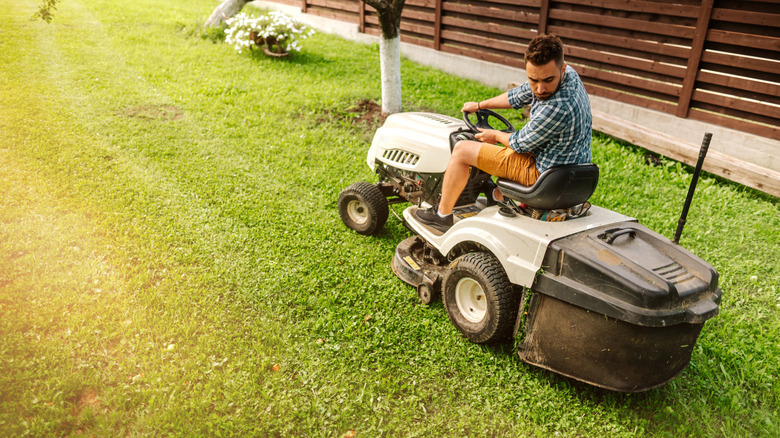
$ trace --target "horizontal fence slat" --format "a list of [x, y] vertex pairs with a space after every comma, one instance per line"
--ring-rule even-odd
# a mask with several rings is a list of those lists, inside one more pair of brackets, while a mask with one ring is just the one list
[[431, 29], [432, 32], [434, 27], [430, 26], [434, 19], [434, 14], [432, 11], [430, 12], [418, 10], [404, 10], [402, 13], [402, 18], [403, 18], [425, 22]]
[[[466, 3], [488, 3], [505, 5], [510, 6], [519, 6], [526, 7], [539, 8], [541, 4], [541, 0], [478, 0], [470, 1], [472, 0], [467, 0]], [[447, 0], [443, 0], [446, 2]]]
[[513, 67], [523, 68], [524, 62], [515, 58], [499, 55], [468, 47], [466, 47], [450, 44], [443, 44], [441, 49], [443, 52], [465, 56], [489, 62], [497, 63]]
[[[402, 32], [406, 31], [421, 35], [424, 35], [432, 37], [433, 35], [433, 29], [428, 26], [413, 23], [405, 22], [401, 22], [401, 28]], [[376, 27], [379, 27], [379, 18], [375, 15], [365, 16], [365, 22]]]
[[508, 20], [517, 22], [538, 24], [539, 18], [538, 13], [532, 13], [523, 11], [501, 10], [493, 8], [474, 6], [470, 4], [464, 4], [444, 2], [442, 6], [443, 11], [448, 12], [454, 12], [466, 14], [488, 19], [497, 18], [496, 15], [500, 14], [499, 18], [503, 20]]
[[306, 12], [317, 16], [352, 23], [358, 23], [358, 14], [349, 14], [343, 11], [334, 10], [328, 9], [322, 9], [315, 7], [310, 7]]
[[637, 95], [626, 94], [626, 93], [606, 87], [585, 83], [586, 91], [590, 94], [630, 104], [668, 113], [674, 112], [676, 105], [671, 103], [652, 99]]
[[710, 84], [717, 85], [728, 88], [743, 90], [749, 92], [761, 94], [780, 98], [780, 84], [740, 77], [733, 75], [720, 74], [710, 71], [700, 71], [697, 76], [697, 81], [704, 84]]
[[610, 82], [616, 84], [617, 88], [621, 88], [626, 87], [641, 90], [650, 91], [659, 94], [667, 95], [671, 97], [679, 97], [681, 86], [668, 83], [664, 83], [656, 81], [647, 80], [643, 78], [596, 69], [585, 66], [579, 65], [575, 67], [585, 83], [590, 78], [598, 79], [605, 82]]
[[405, 2], [405, 6], [412, 6], [428, 8], [434, 8], [435, 6], [435, 0], [406, 0]]
[[720, 30], [716, 29], [710, 29], [707, 33], [707, 41], [717, 42], [727, 44], [737, 45], [747, 47], [757, 47], [768, 50], [780, 51], [780, 38], [776, 38], [760, 35], [755, 35], [738, 32]]
[[780, 119], [780, 106], [773, 105], [759, 101], [751, 100], [739, 99], [732, 96], [709, 92], [706, 90], [698, 89], [693, 92], [692, 101], [706, 103], [719, 107], [731, 108], [746, 113], [762, 115], [774, 119]]
[[596, 7], [615, 10], [657, 14], [693, 18], [697, 17], [697, 10], [688, 5], [673, 4], [665, 3], [642, 1], [614, 0], [558, 0], [557, 3], [561, 3]]
[[[495, 33], [510, 37], [520, 38], [530, 40], [537, 36], [537, 32], [527, 29], [507, 26], [499, 24], [491, 24], [490, 28], [491, 33]], [[469, 20], [444, 16], [446, 17], [442, 17], [442, 24], [447, 27], [455, 28], [459, 28], [471, 30], [476, 30], [476, 22]], [[481, 27], [485, 27], [483, 23]]]
[[480, 46], [481, 48], [490, 47], [508, 52], [520, 54], [524, 53], [526, 46], [525, 44], [515, 43], [496, 39], [458, 32], [443, 30], [441, 36], [444, 41], [456, 41], [473, 45]]
[[565, 54], [582, 59], [591, 60], [610, 64], [619, 65], [642, 71], [654, 72], [673, 77], [679, 78], [683, 78], [686, 70], [685, 66], [667, 64], [650, 60], [631, 57], [623, 55], [571, 46], [565, 46]]
[[727, 66], [738, 66], [743, 69], [748, 70], [752, 70], [776, 74], [780, 71], [780, 60], [759, 59], [757, 58], [742, 56], [738, 54], [723, 53], [709, 50], [706, 50], [702, 55], [702, 62], [722, 65]]
[[737, 23], [771, 27], [777, 27], [780, 22], [780, 14], [775, 14], [719, 8], [713, 8], [712, 17], [710, 17], [714, 20]]
[[593, 42], [619, 48], [640, 51], [652, 54], [657, 54], [680, 58], [682, 59], [687, 58], [690, 54], [690, 48], [654, 41], [642, 40], [626, 37], [618, 37], [601, 33], [575, 29], [565, 26], [549, 26], [549, 31], [565, 40], [568, 39]]
[[402, 35], [401, 40], [402, 42], [417, 45], [422, 47], [433, 48], [433, 41], [431, 40], [409, 36]]
[[335, 0], [307, 0], [308, 7], [315, 6], [319, 6], [324, 7], [329, 9], [340, 10], [357, 14], [359, 11], [359, 4], [356, 2], [347, 2]]
[[609, 28], [616, 28], [636, 31], [667, 36], [672, 36], [689, 39], [693, 37], [695, 30], [692, 26], [688, 26], [660, 23], [653, 23], [643, 20], [600, 15], [596, 14], [564, 10], [559, 10], [551, 9], [549, 13], [550, 19], [582, 23]]

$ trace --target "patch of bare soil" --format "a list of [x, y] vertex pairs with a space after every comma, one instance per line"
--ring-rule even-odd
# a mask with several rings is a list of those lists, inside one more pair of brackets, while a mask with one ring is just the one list
[[355, 113], [354, 124], [360, 124], [362, 123], [371, 125], [376, 124], [383, 124], [388, 114], [383, 114], [381, 106], [372, 100], [365, 99], [360, 101], [353, 106], [346, 110], [354, 115]]
[[324, 111], [323, 121], [329, 119], [334, 119], [351, 124], [355, 126], [362, 126], [372, 128], [379, 126], [386, 120], [388, 114], [383, 114], [381, 106], [373, 100], [367, 99], [363, 99], [345, 109], [341, 108], [332, 109]]

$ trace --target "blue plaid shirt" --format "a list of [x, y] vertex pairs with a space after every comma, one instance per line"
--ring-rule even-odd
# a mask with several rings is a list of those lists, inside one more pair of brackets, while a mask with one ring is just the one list
[[592, 117], [588, 95], [576, 71], [568, 65], [560, 86], [556, 93], [544, 101], [537, 99], [533, 93], [528, 82], [508, 92], [509, 103], [517, 110], [530, 103], [531, 109], [529, 121], [522, 129], [512, 134], [509, 141], [511, 148], [517, 153], [530, 152], [535, 156], [537, 169], [541, 172], [554, 165], [591, 162], [591, 153]]

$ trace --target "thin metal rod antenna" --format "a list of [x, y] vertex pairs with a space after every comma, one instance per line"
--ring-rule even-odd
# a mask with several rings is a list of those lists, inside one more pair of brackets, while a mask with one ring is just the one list
[[673, 241], [676, 244], [678, 244], [684, 225], [685, 225], [688, 213], [703, 164], [705, 158], [709, 147], [712, 136], [712, 133], [705, 133], [699, 153], [698, 159], [683, 209], [678, 224]]

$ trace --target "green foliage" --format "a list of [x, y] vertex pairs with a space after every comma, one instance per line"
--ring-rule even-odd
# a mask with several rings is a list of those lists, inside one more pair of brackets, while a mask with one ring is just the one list
[[[723, 297], [720, 314], [706, 324], [687, 370], [667, 386], [641, 394], [623, 395], [597, 389], [519, 362], [510, 343], [485, 347], [468, 343], [452, 327], [441, 304], [419, 305], [414, 290], [396, 279], [389, 265], [396, 244], [410, 234], [393, 216], [377, 238], [361, 237], [342, 226], [334, 204], [341, 189], [358, 180], [376, 180], [364, 162], [375, 122], [361, 120], [352, 109], [381, 95], [378, 49], [317, 33], [295, 57], [273, 60], [262, 55], [236, 56], [232, 48], [189, 33], [178, 23], [200, 23], [214, 7], [213, 0], [110, 2], [103, 0], [72, 0], [52, 24], [28, 21], [36, 2], [0, 0], [0, 33], [15, 37], [0, 40], [0, 194], [0, 435], [342, 436], [351, 429], [359, 436], [777, 436], [780, 432], [778, 375], [780, 371], [778, 276], [780, 216], [776, 199], [704, 174], [680, 242], [719, 270]], [[663, 158], [659, 167], [645, 165], [643, 150], [597, 134], [592, 152], [603, 173], [592, 203], [631, 215], [668, 238], [673, 234], [692, 171], [688, 167]], [[405, 107], [457, 115], [463, 101], [491, 97], [496, 90], [405, 61], [402, 66]]]
[[60, 0], [42, 0], [42, 5], [38, 9], [32, 16], [32, 19], [35, 20], [39, 19], [44, 21], [49, 24], [53, 18], [53, 14], [56, 9], [56, 5]]
[[183, 24], [179, 24], [179, 29], [184, 35], [201, 38], [201, 39], [210, 41], [214, 43], [220, 43], [224, 42], [226, 37], [225, 32], [227, 28], [227, 24], [223, 23], [217, 26], [204, 26], [202, 18], [199, 18], [190, 25]]

